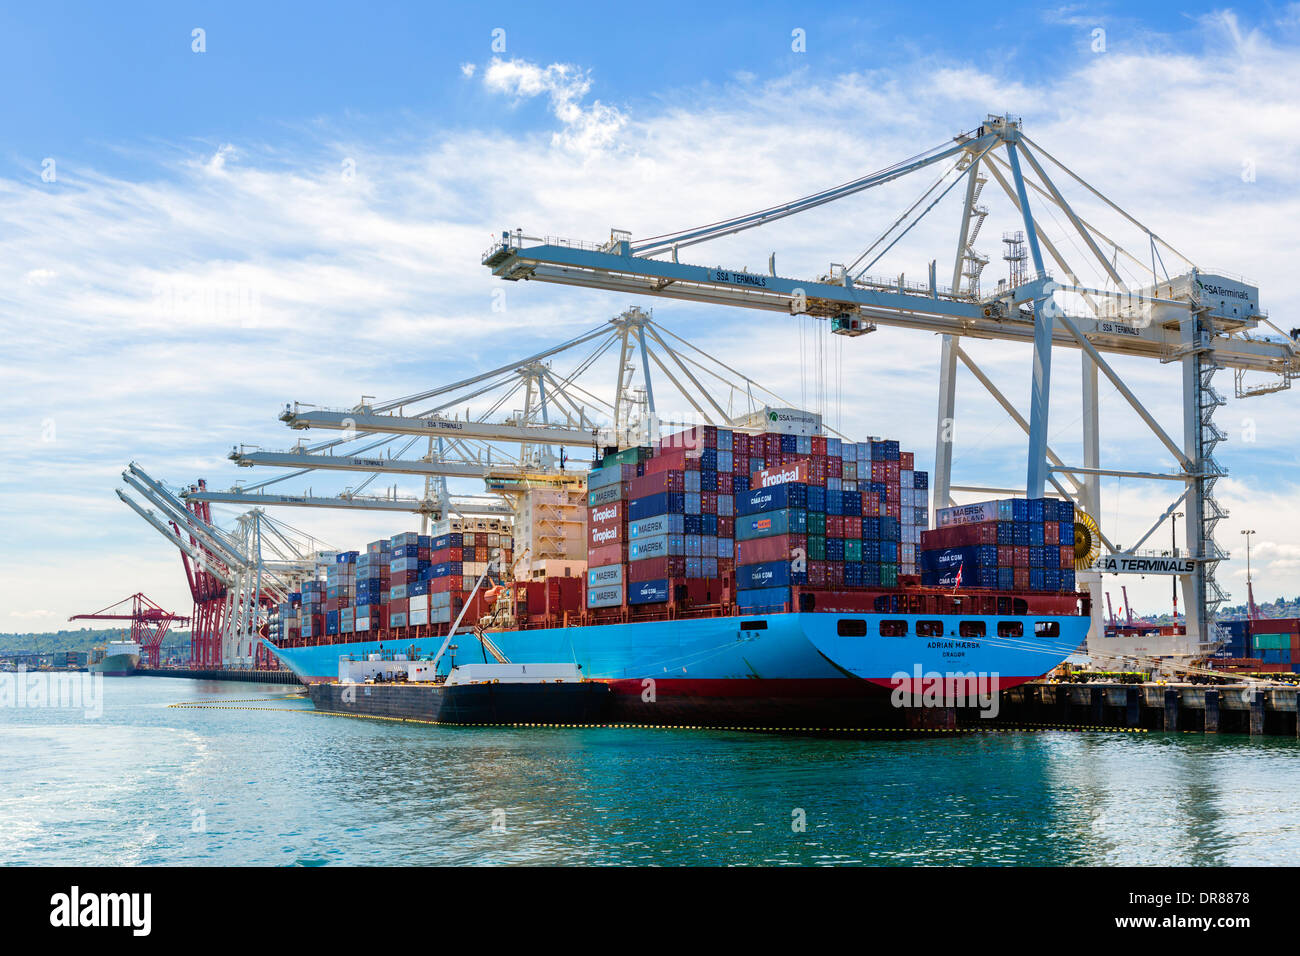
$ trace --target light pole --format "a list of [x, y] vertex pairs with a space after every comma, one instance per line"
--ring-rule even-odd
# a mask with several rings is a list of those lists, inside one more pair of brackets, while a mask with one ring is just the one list
[[1256, 532], [1252, 529], [1248, 530], [1242, 530], [1240, 533], [1246, 537], [1247, 551], [1248, 591], [1248, 620], [1254, 620], [1255, 616], [1255, 607], [1253, 597], [1253, 587], [1251, 571], [1251, 563], [1250, 552], [1251, 538]]
[[[1180, 512], [1176, 512], [1172, 515], [1171, 526], [1172, 546], [1171, 557], [1176, 558], [1177, 556], [1176, 536], [1177, 520], [1185, 515]], [[1172, 579], [1173, 615], [1173, 622], [1176, 626], [1178, 615], [1178, 576], [1173, 574]]]

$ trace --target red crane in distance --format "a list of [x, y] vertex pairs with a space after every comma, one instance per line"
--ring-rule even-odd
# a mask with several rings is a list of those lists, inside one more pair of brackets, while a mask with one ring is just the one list
[[160, 665], [160, 646], [172, 623], [182, 626], [190, 624], [190, 618], [178, 616], [163, 609], [140, 591], [133, 595], [94, 613], [73, 615], [68, 620], [107, 620], [130, 621], [130, 639], [141, 647], [141, 660], [145, 667], [155, 668]]

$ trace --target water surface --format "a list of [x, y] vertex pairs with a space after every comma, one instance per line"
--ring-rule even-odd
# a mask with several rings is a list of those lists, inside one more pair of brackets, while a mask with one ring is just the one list
[[[284, 686], [125, 676], [105, 679], [103, 715], [89, 720], [79, 708], [0, 709], [0, 862], [32, 864], [241, 864], [250, 865], [393, 864], [1088, 864], [1293, 864], [1300, 860], [1300, 744], [1289, 738], [1204, 737], [1198, 734], [1002, 733], [919, 740], [830, 740], [705, 731], [440, 728], [319, 715]], [[168, 706], [196, 701], [221, 708]]]

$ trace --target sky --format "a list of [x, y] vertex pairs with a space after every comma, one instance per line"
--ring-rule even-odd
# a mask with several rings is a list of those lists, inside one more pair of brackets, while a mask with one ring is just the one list
[[[113, 495], [128, 461], [175, 487], [203, 478], [214, 488], [275, 476], [227, 461], [231, 446], [289, 447], [296, 437], [275, 418], [286, 401], [348, 407], [365, 395], [389, 398], [450, 382], [600, 325], [632, 304], [654, 309], [657, 321], [798, 404], [818, 400], [832, 423], [851, 437], [894, 436], [928, 469], [933, 459], [939, 340], [904, 329], [827, 342], [804, 319], [537, 283], [502, 284], [481, 265], [482, 251], [505, 229], [602, 242], [615, 227], [646, 237], [769, 206], [892, 164], [979, 125], [990, 112], [1021, 116], [1029, 136], [1206, 271], [1249, 277], [1277, 325], [1294, 329], [1300, 278], [1294, 267], [1300, 198], [1300, 5], [1014, 4], [974, 12], [968, 5], [750, 4], [729, 13], [691, 5], [552, 7], [317, 4], [12, 4], [0, 11], [0, 79], [10, 91], [0, 152], [0, 438], [0, 631], [48, 630], [139, 590], [183, 613], [190, 605], [177, 553]], [[1233, 556], [1218, 573], [1234, 604], [1245, 599], [1242, 530], [1252, 529], [1256, 597], [1300, 594], [1300, 392], [1235, 400], [1231, 372], [1221, 372], [1225, 519], [1217, 537]], [[857, 257], [929, 184], [911, 179], [692, 250], [693, 261], [762, 270], [774, 251], [780, 274], [813, 277]], [[1024, 482], [1025, 436], [965, 371], [959, 382], [954, 482], [1009, 487]], [[872, 274], [923, 279], [931, 258], [950, 270], [961, 199], [954, 192], [879, 261]], [[1165, 471], [1173, 465], [1108, 383], [1102, 387], [1102, 462], [1110, 468]], [[1169, 502], [1168, 482], [1105, 481], [1101, 524], [1113, 541], [1134, 542]], [[275, 516], [341, 549], [415, 526], [384, 515], [280, 509]], [[1054, 366], [1051, 443], [1066, 461], [1080, 461], [1077, 352], [1059, 352]], [[1179, 369], [1149, 361], [1117, 360], [1115, 365], [1171, 433], [1179, 428]], [[972, 340], [968, 350], [1007, 395], [1028, 410], [1029, 348]], [[980, 250], [991, 257], [985, 284], [1005, 274], [999, 237], [1019, 224], [992, 181]], [[1139, 612], [1168, 607], [1168, 579], [1106, 580], [1117, 601], [1124, 582]], [[359, 476], [317, 474], [276, 488], [334, 494]], [[1106, 211], [1078, 190], [1067, 197], [1100, 226]], [[1142, 257], [1149, 249], [1113, 219], [1116, 239]]]

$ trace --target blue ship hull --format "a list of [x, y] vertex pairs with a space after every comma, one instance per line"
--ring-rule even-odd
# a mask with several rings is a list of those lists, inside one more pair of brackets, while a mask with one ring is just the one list
[[[972, 688], [977, 675], [996, 691], [1042, 676], [1067, 658], [1085, 639], [1090, 620], [1086, 616], [950, 616], [890, 614], [784, 613], [500, 632], [491, 632], [491, 640], [511, 661], [519, 663], [577, 663], [587, 678], [611, 684], [617, 719], [669, 722], [789, 724], [790, 720], [844, 722], [847, 714], [865, 715], [900, 689], [919, 695], [938, 680], [945, 694]], [[444, 638], [431, 637], [412, 640], [373, 640], [306, 647], [267, 647], [305, 683], [337, 681], [339, 657], [389, 652], [424, 658], [436, 653]], [[1055, 622], [1060, 632], [1052, 637], [998, 638], [998, 623], [1019, 620], [1025, 633], [1033, 635], [1036, 622]], [[491, 660], [471, 633], [455, 637], [457, 663]], [[884, 636], [880, 633], [880, 620], [908, 621], [907, 637]], [[943, 637], [918, 637], [916, 620], [943, 621]], [[959, 638], [959, 624], [984, 621], [985, 637]], [[443, 673], [453, 662], [444, 656]]]

